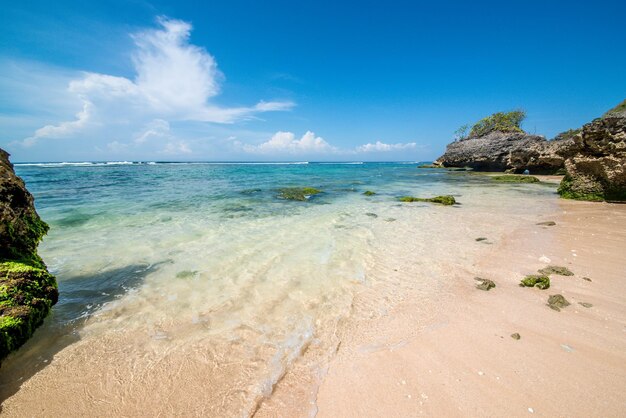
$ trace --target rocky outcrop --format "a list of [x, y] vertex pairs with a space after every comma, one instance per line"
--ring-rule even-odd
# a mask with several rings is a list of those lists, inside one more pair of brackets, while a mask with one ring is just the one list
[[0, 361], [26, 341], [43, 321], [53, 304], [57, 303], [58, 293], [56, 282], [37, 253], [38, 243], [48, 230], [48, 225], [40, 219], [35, 209], [33, 196], [27, 191], [22, 180], [16, 175], [5, 151], [0, 148]]
[[567, 173], [562, 181], [558, 191], [561, 197], [573, 199], [595, 201], [626, 201], [626, 100], [601, 117], [583, 126], [582, 131], [573, 137], [575, 153], [564, 162]]
[[517, 173], [521, 173], [528, 169], [532, 174], [554, 173], [563, 168], [565, 160], [569, 154], [574, 141], [570, 138], [547, 141], [544, 137], [520, 132], [507, 132], [493, 131], [484, 136], [472, 137], [454, 142], [448, 145], [445, 154], [435, 161], [435, 164], [445, 167], [470, 167], [478, 171], [507, 171]]

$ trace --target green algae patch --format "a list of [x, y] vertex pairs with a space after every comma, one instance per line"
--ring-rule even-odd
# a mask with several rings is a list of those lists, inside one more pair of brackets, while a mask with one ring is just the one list
[[449, 195], [444, 195], [442, 196], [438, 196], [431, 198], [421, 198], [409, 196], [405, 196], [398, 198], [402, 202], [427, 202], [439, 204], [444, 205], [453, 205], [457, 203], [454, 197]]
[[6, 261], [0, 263], [0, 360], [23, 344], [42, 322], [58, 299], [58, 291], [55, 279], [44, 267], [38, 264], [33, 265], [18, 261]]
[[363, 191], [363, 195], [368, 196], [372, 196], [376, 195], [376, 193], [372, 191], [368, 190], [364, 192]]
[[557, 294], [558, 295], [553, 295], [549, 296], [547, 305], [552, 309], [558, 312], [559, 311], [563, 308], [564, 308], [570, 305], [569, 301], [567, 301], [563, 295]]
[[278, 197], [282, 199], [288, 200], [305, 201], [309, 199], [310, 197], [318, 194], [323, 191], [310, 187], [291, 187], [289, 188], [285, 188], [279, 189], [279, 193]]
[[554, 274], [564, 276], [572, 276], [575, 274], [566, 267], [559, 266], [555, 266], [551, 265], [546, 267], [539, 270], [538, 271], [540, 274], [545, 275], [549, 275]]
[[443, 166], [434, 164], [424, 164], [417, 166], [417, 168], [434, 169], [439, 169], [444, 168]]
[[524, 287], [536, 287], [543, 290], [550, 288], [550, 278], [545, 275], [529, 275], [522, 279], [519, 286]]
[[493, 176], [492, 180], [503, 183], [537, 183], [541, 181], [534, 176], [522, 175], [518, 175], [509, 174], [505, 175]]

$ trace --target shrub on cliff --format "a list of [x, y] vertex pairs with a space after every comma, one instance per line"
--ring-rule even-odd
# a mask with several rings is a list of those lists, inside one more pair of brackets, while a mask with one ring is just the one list
[[497, 112], [479, 121], [472, 126], [469, 136], [472, 137], [478, 137], [483, 136], [495, 131], [502, 132], [525, 133], [521, 128], [521, 124], [527, 115], [524, 110], [516, 110], [508, 112]]

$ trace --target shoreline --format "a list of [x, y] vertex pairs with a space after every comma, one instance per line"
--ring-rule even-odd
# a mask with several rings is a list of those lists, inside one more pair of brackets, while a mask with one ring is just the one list
[[[377, 416], [392, 412], [397, 416], [562, 416], [620, 416], [626, 406], [626, 396], [621, 388], [626, 387], [626, 313], [620, 295], [626, 294], [622, 256], [626, 241], [626, 209], [623, 205], [601, 204], [558, 200], [559, 211], [544, 216], [536, 221], [556, 220], [556, 226], [544, 227], [532, 224], [509, 233], [471, 268], [477, 276], [494, 280], [498, 286], [488, 292], [475, 289], [474, 276], [457, 277], [451, 293], [436, 315], [405, 343], [370, 353], [358, 349], [366, 339], [356, 337], [350, 346], [344, 344], [330, 364], [328, 374], [320, 385], [316, 403], [319, 417], [344, 416]], [[546, 290], [518, 287], [519, 280], [547, 264], [567, 266], [576, 274], [572, 277], [552, 276], [552, 286]], [[571, 304], [560, 312], [552, 311], [545, 303], [551, 294], [563, 294]], [[411, 322], [402, 324], [389, 318], [377, 327], [401, 327], [408, 333], [413, 331]], [[392, 315], [411, 316], [411, 306], [401, 307]], [[585, 308], [577, 302], [593, 303], [593, 307]], [[513, 333], [521, 334], [521, 340], [510, 338]], [[538, 259], [546, 256], [551, 259], [548, 264]], [[592, 277], [592, 282], [584, 281], [582, 277]]]
[[[249, 375], [262, 357], [276, 358], [275, 345], [259, 344], [251, 327], [238, 328], [241, 336], [234, 346], [227, 340], [211, 339], [211, 327], [165, 311], [161, 291], [150, 284], [158, 277], [151, 278], [140, 292], [133, 292], [89, 320], [79, 340], [59, 350], [47, 365], [9, 391], [2, 405], [6, 416], [19, 416], [43, 413], [57, 417], [71, 404], [76, 415], [115, 413], [129, 415], [238, 413], [257, 416], [379, 416], [391, 413], [402, 416], [525, 415], [530, 407], [536, 415], [561, 415], [550, 404], [552, 398], [573, 408], [580, 397], [579, 379], [611, 395], [610, 410], [588, 401], [589, 407], [569, 410], [564, 415], [575, 416], [599, 410], [612, 417], [624, 402], [617, 390], [625, 381], [626, 334], [620, 329], [593, 333], [606, 317], [626, 329], [626, 315], [617, 296], [625, 293], [618, 274], [624, 263], [618, 258], [626, 241], [626, 206], [561, 200], [534, 186], [477, 187], [460, 183], [453, 187], [462, 203], [454, 207], [420, 204], [389, 204], [384, 200], [362, 201], [355, 214], [330, 212], [327, 219], [367, 240], [363, 274], [341, 282], [338, 299], [328, 299], [327, 289], [314, 299], [303, 299], [307, 306], [322, 303], [329, 308], [344, 303], [337, 316], [318, 316], [312, 324], [313, 336], [298, 341], [283, 368], [274, 369], [269, 377], [259, 368], [258, 377]], [[568, 266], [576, 276], [554, 278], [550, 290], [518, 287], [519, 279], [549, 264]], [[555, 336], [570, 328], [584, 332], [587, 338], [601, 338], [615, 348], [608, 354], [587, 341], [574, 338], [560, 341]], [[545, 306], [549, 294], [563, 293], [573, 304], [558, 313]], [[162, 320], [158, 328], [128, 322], [130, 309]], [[495, 280], [497, 287], [488, 292], [475, 289], [474, 276]], [[601, 371], [573, 367], [567, 362], [580, 356]], [[248, 346], [262, 348], [250, 364], [242, 363]], [[536, 226], [541, 221], [556, 221], [556, 226]], [[149, 301], [150, 311], [141, 311], [141, 304]], [[578, 301], [593, 303], [593, 308], [583, 308]], [[521, 340], [513, 340], [509, 335], [520, 332]], [[357, 255], [346, 241], [351, 258]], [[174, 274], [163, 268], [164, 279]], [[209, 296], [212, 287], [199, 288]], [[592, 277], [593, 282], [581, 281], [583, 276]], [[170, 298], [169, 310], [178, 304]], [[562, 392], [557, 385], [569, 385]]]

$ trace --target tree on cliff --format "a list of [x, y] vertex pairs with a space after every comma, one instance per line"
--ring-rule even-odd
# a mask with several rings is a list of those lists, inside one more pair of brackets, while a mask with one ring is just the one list
[[482, 119], [472, 126], [469, 136], [472, 137], [478, 137], [483, 136], [495, 131], [502, 132], [514, 132], [524, 133], [521, 124], [526, 117], [526, 112], [520, 109], [508, 112], [498, 112]]

